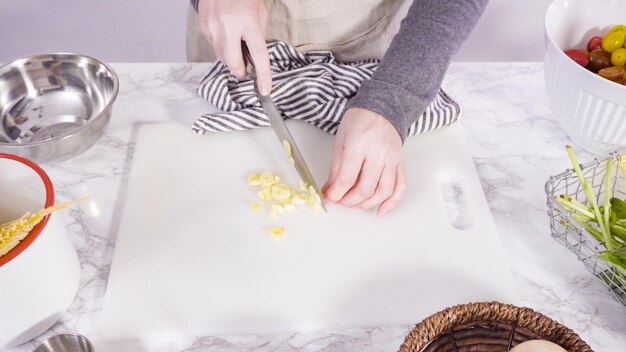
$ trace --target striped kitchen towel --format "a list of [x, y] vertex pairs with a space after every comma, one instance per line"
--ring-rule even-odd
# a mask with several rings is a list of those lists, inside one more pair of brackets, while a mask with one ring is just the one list
[[[282, 42], [273, 42], [268, 44], [273, 80], [272, 97], [277, 108], [285, 119], [304, 120], [321, 129], [332, 134], [336, 134], [345, 106], [349, 99], [355, 95], [362, 82], [370, 78], [378, 66], [379, 60], [366, 60], [347, 63], [337, 62], [330, 51], [313, 51], [302, 54], [292, 47]], [[197, 91], [201, 96], [223, 112], [203, 115], [195, 121], [192, 128], [195, 133], [202, 134], [209, 132], [243, 130], [269, 126], [269, 122], [254, 92], [253, 81], [249, 79], [239, 80], [233, 76], [225, 65], [218, 61], [209, 71], [201, 82]], [[440, 89], [436, 97], [423, 114], [409, 128], [408, 135], [419, 134], [436, 128], [454, 123], [462, 112], [460, 106]]]

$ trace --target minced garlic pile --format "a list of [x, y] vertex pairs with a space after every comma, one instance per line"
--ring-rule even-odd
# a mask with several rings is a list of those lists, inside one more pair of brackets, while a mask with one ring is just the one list
[[[259, 174], [253, 173], [248, 176], [248, 183], [252, 186], [258, 186], [261, 188], [257, 193], [258, 197], [265, 203], [268, 208], [269, 216], [273, 219], [277, 219], [284, 213], [294, 211], [297, 206], [308, 204], [312, 208], [316, 210], [322, 209], [321, 200], [320, 196], [316, 191], [314, 187], [301, 180], [299, 186], [300, 193], [288, 185], [283, 183], [279, 183], [281, 177], [269, 171]], [[282, 141], [283, 148], [287, 156], [287, 162], [292, 165], [296, 164], [294, 162], [292, 147], [287, 139]], [[268, 231], [269, 235], [275, 238], [283, 238], [286, 232], [285, 228], [281, 227], [271, 227]], [[255, 211], [261, 211], [263, 207], [259, 202], [251, 202], [250, 207]]]
[[[269, 171], [259, 174], [253, 173], [248, 176], [248, 184], [260, 188], [256, 195], [262, 200], [268, 211], [269, 216], [273, 219], [279, 219], [284, 213], [294, 211], [296, 206], [307, 205], [316, 210], [321, 210], [321, 199], [312, 185], [308, 185], [300, 179], [299, 192], [285, 183], [279, 183], [281, 177]], [[285, 229], [280, 227], [274, 227], [269, 230], [271, 237], [283, 237], [285, 233]], [[263, 209], [263, 205], [257, 202], [251, 202], [250, 207], [255, 211], [259, 211]]]

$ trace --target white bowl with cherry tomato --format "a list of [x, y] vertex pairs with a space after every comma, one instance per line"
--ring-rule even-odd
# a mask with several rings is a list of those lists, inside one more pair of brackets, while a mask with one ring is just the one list
[[560, 124], [576, 144], [595, 154], [603, 154], [626, 147], [626, 0], [555, 0], [548, 8], [545, 19], [545, 79], [548, 98], [555, 114]]
[[577, 63], [588, 70], [598, 74], [599, 76], [622, 85], [626, 85], [626, 73], [625, 69], [626, 61], [626, 25], [619, 24], [614, 26], [602, 36], [592, 36], [588, 41], [585, 49], [573, 48], [565, 50], [564, 53]]

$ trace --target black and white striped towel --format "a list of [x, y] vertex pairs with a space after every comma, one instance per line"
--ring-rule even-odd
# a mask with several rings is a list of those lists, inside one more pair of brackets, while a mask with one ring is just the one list
[[[277, 108], [284, 118], [304, 120], [332, 134], [336, 133], [346, 104], [350, 98], [354, 96], [363, 81], [370, 78], [380, 62], [374, 59], [348, 63], [337, 62], [330, 51], [314, 51], [303, 54], [283, 42], [273, 42], [268, 44], [273, 80], [272, 97]], [[233, 76], [225, 65], [218, 61], [210, 70], [201, 82], [197, 93], [223, 112], [203, 115], [194, 122], [192, 130], [200, 135], [208, 132], [241, 130], [269, 126], [269, 122], [254, 92], [253, 81], [249, 79], [239, 80]], [[436, 128], [454, 123], [462, 112], [460, 106], [441, 89], [436, 97], [423, 114], [409, 128], [408, 135], [419, 134]]]

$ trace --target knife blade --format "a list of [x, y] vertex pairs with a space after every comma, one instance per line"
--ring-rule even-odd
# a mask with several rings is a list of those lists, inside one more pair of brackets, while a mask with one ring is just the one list
[[254, 65], [251, 55], [246, 43], [243, 40], [241, 43], [244, 62], [247, 74], [253, 78], [255, 92], [265, 113], [268, 117], [271, 126], [283, 147], [285, 143], [288, 143], [291, 151], [291, 156], [294, 160], [294, 166], [300, 177], [308, 186], [312, 186], [320, 199], [323, 210], [327, 212], [327, 209], [321, 193], [297, 145], [282, 116], [276, 107], [270, 95], [264, 95], [260, 94]]

